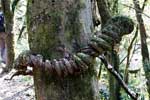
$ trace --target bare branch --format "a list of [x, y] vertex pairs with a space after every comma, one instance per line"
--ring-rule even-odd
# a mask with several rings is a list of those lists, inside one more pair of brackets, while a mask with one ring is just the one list
[[133, 100], [137, 100], [138, 96], [139, 95], [130, 89], [128, 87], [119, 74], [114, 68], [114, 66], [110, 65], [105, 58], [106, 57], [99, 57], [104, 64], [107, 69], [116, 79], [121, 85], [123, 88], [130, 96]]
[[149, 18], [150, 18], [150, 16], [144, 13], [140, 10], [134, 7], [124, 4], [121, 3], [121, 5], [134, 9], [138, 11], [142, 14]]
[[128, 48], [127, 59], [125, 72], [125, 76], [124, 80], [127, 84], [128, 82], [128, 70], [130, 63], [130, 56], [132, 47], [134, 42], [138, 35], [138, 27], [137, 25], [135, 34]]
[[142, 11], [143, 11], [145, 7], [148, 0], [144, 0], [142, 8], [141, 7]]

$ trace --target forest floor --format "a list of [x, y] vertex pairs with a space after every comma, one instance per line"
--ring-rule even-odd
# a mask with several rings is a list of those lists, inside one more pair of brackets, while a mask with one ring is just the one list
[[[10, 76], [14, 73], [14, 70], [10, 71], [12, 72], [6, 74], [0, 75], [0, 100], [35, 100], [34, 97], [34, 91], [33, 82], [33, 78], [30, 76], [17, 76], [15, 77], [11, 80], [5, 80], [11, 77]], [[0, 72], [2, 68], [1, 69], [1, 64], [0, 67]]]

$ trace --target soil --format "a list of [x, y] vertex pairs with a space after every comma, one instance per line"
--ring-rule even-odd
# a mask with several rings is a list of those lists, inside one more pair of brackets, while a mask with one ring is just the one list
[[[33, 79], [32, 76], [17, 76], [15, 77], [11, 80], [7, 80], [5, 79], [9, 79], [11, 76], [15, 71], [16, 70], [12, 70], [11, 72], [6, 74], [0, 75], [0, 100], [35, 100], [33, 83]], [[2, 71], [2, 64], [0, 67], [0, 71]]]

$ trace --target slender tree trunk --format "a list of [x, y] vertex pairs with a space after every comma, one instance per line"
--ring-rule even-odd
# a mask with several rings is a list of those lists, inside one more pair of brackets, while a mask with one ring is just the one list
[[13, 14], [10, 9], [10, 0], [3, 0], [1, 1], [4, 14], [6, 27], [6, 34], [7, 34], [5, 42], [6, 42], [6, 57], [7, 55], [6, 60], [7, 58], [6, 63], [6, 69], [5, 67], [4, 72], [7, 72], [11, 70], [12, 68], [12, 67], [14, 60], [14, 40], [12, 31], [13, 27]]
[[102, 26], [103, 28], [103, 26], [107, 21], [107, 20], [111, 18], [111, 15], [106, 3], [106, 0], [97, 0], [97, 3], [100, 15], [101, 16]]
[[[111, 18], [111, 14], [114, 14], [113, 11], [114, 13], [113, 8], [111, 12], [110, 8], [109, 10], [107, 4], [106, 5], [107, 1], [108, 0], [97, 0], [97, 4], [98, 4], [99, 11], [101, 18], [102, 23], [102, 27], [106, 24], [107, 20]], [[109, 78], [109, 88], [110, 100], [118, 100], [120, 96], [120, 88], [119, 84], [114, 77], [114, 75], [113, 77], [110, 73]], [[111, 52], [109, 52], [107, 56], [109, 56], [108, 59], [113, 66], [114, 66], [117, 71], [119, 70], [119, 62], [118, 64], [119, 60], [119, 57], [117, 53], [113, 51]]]
[[[72, 53], [77, 51], [78, 50], [83, 46], [87, 44], [93, 28], [92, 16], [91, 5], [91, 0], [36, 0], [29, 0], [28, 5], [27, 17], [27, 21], [29, 36], [29, 46], [32, 52], [41, 54], [45, 57], [43, 58], [52, 59], [56, 59], [65, 56], [64, 53], [59, 51], [59, 48], [63, 48]], [[98, 97], [98, 92], [97, 81], [95, 69], [91, 64], [91, 66], [88, 70], [84, 72], [79, 75], [69, 75], [64, 78], [61, 78], [56, 75], [51, 75], [45, 72], [38, 68], [34, 70], [34, 82], [35, 88], [36, 100], [99, 100]]]
[[141, 41], [141, 50], [143, 63], [143, 67], [145, 72], [145, 74], [147, 81], [147, 87], [149, 95], [149, 99], [150, 97], [150, 66], [149, 53], [146, 40], [147, 39], [146, 34], [146, 32], [143, 19], [141, 14], [142, 10], [139, 5], [139, 1], [137, 0], [133, 0], [134, 5], [136, 9], [136, 16], [138, 23], [140, 31]]
[[[118, 81], [114, 78], [115, 77], [110, 74], [109, 77], [109, 88], [110, 96], [110, 100], [120, 100], [120, 85]], [[119, 69], [119, 57], [117, 53], [118, 52], [112, 51], [111, 55], [110, 53], [111, 57], [110, 59], [111, 59], [110, 63], [114, 66], [114, 68], [118, 73]]]
[[109, 2], [107, 3], [112, 15], [115, 15], [119, 13], [118, 8], [118, 1], [120, 0], [106, 0]]

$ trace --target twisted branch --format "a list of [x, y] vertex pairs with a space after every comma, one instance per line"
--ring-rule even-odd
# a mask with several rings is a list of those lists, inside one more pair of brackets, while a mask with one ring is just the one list
[[29, 51], [26, 51], [19, 55], [14, 64], [15, 69], [19, 70], [17, 71], [22, 71], [22, 72], [27, 70], [27, 66], [34, 67], [32, 68], [39, 67], [40, 67], [46, 71], [50, 71], [51, 73], [55, 73], [59, 76], [65, 76], [69, 74], [73, 74], [77, 72], [77, 73], [85, 70], [88, 69], [88, 66], [93, 63], [92, 62], [95, 57], [97, 57], [102, 54], [106, 51], [108, 51], [112, 50], [112, 46], [120, 42], [123, 35], [131, 33], [133, 30], [134, 24], [132, 20], [127, 17], [123, 16], [115, 16], [117, 17], [113, 17], [109, 20], [108, 21], [102, 30], [100, 35], [96, 36], [96, 35], [91, 38], [91, 40], [86, 47], [82, 48], [81, 51], [75, 54], [72, 54], [70, 57], [66, 58], [54, 59], [50, 61], [51, 60], [47, 60], [43, 61], [43, 59], [42, 55], [36, 54], [38, 55], [32, 55], [34, 54]]
[[[133, 30], [134, 24], [132, 20], [127, 17], [123, 16], [115, 16], [117, 17], [113, 17], [109, 20], [108, 21], [102, 30], [100, 35], [94, 36], [93, 36], [87, 46], [81, 49], [78, 53], [70, 55], [70, 57], [57, 59], [49, 60], [48, 59], [44, 60], [43, 59], [42, 55], [36, 54], [36, 55], [29, 51], [26, 51], [20, 54], [16, 60], [14, 64], [15, 69], [19, 70], [17, 71], [19, 72], [15, 75], [18, 75], [18, 73], [22, 75], [29, 75], [24, 73], [28, 72], [31, 76], [31, 72], [26, 68], [29, 66], [33, 68], [37, 68], [38, 67], [45, 71], [47, 71], [51, 74], [55, 74], [59, 76], [59, 77], [63, 77], [69, 75], [77, 74], [86, 70], [87, 70], [89, 65], [92, 64], [93, 61], [95, 57], [97, 57], [107, 51], [111, 51], [113, 46], [121, 41], [122, 36], [131, 33]], [[22, 73], [19, 73], [20, 72]]]

